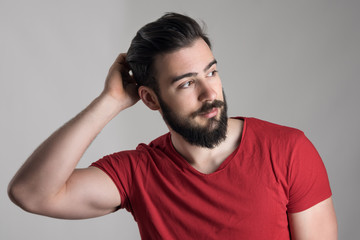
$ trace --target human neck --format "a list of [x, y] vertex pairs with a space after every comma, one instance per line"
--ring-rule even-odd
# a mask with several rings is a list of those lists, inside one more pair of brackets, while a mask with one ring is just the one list
[[193, 145], [187, 142], [182, 136], [175, 132], [170, 129], [172, 143], [174, 147], [185, 160], [193, 167], [197, 170], [204, 173], [209, 173], [214, 172], [229, 155], [237, 148], [240, 143], [242, 132], [243, 120], [235, 119], [228, 119], [227, 138], [217, 146], [211, 149]]

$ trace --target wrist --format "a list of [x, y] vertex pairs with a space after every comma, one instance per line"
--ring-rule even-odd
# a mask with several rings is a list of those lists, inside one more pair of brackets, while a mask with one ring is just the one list
[[89, 113], [88, 117], [89, 116], [92, 122], [100, 123], [101, 127], [104, 123], [104, 126], [109, 122], [116, 116], [124, 109], [121, 103], [110, 96], [105, 94], [102, 94], [95, 98], [85, 111], [85, 112]]
[[122, 101], [108, 94], [104, 93], [102, 93], [93, 101], [98, 103], [97, 104], [109, 114], [116, 115], [122, 111], [123, 110], [127, 108], [125, 103]]

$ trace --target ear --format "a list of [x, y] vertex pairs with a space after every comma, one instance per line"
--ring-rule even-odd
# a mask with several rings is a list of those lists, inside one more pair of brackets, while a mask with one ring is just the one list
[[154, 91], [150, 88], [145, 86], [140, 86], [138, 90], [138, 93], [141, 99], [147, 107], [148, 107], [152, 110], [159, 110], [160, 108], [160, 107], [157, 96]]

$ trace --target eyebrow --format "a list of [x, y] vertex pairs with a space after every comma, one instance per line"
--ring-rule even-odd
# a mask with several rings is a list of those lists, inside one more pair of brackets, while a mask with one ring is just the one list
[[[184, 78], [196, 76], [199, 74], [195, 72], [190, 72], [188, 73], [187, 73], [177, 76], [173, 78], [172, 79], [172, 83], [174, 83]], [[209, 69], [215, 64], [217, 64], [217, 60], [215, 59], [211, 61], [203, 70], [205, 72]]]

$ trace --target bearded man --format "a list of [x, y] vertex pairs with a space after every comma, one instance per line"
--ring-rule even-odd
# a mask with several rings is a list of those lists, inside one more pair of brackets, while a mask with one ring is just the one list
[[[27, 211], [53, 217], [71, 219], [83, 219], [107, 214], [123, 208], [130, 212], [138, 224], [141, 237], [147, 239], [321, 239], [337, 239], [337, 225], [328, 178], [323, 163], [314, 147], [300, 130], [274, 124], [254, 118], [238, 117], [228, 118], [225, 96], [217, 67], [217, 61], [212, 52], [210, 41], [196, 21], [189, 17], [174, 13], [169, 13], [140, 29], [133, 40], [127, 53], [120, 54], [110, 69], [103, 92], [87, 108], [49, 137], [29, 158], [15, 176], [9, 186], [9, 195], [14, 202]], [[170, 132], [146, 144], [141, 144], [134, 150], [123, 151], [103, 157], [86, 169], [75, 169], [78, 162], [92, 141], [108, 122], [125, 109], [130, 107], [140, 100], [149, 108], [161, 114]]]

